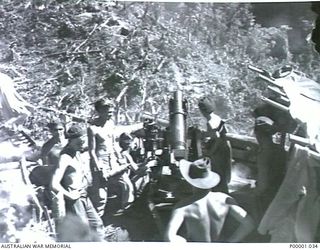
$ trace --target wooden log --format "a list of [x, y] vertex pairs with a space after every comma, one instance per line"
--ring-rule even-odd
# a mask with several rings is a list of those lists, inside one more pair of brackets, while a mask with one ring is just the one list
[[298, 144], [302, 146], [312, 146], [312, 145], [309, 139], [307, 138], [302, 137], [291, 134], [289, 134], [289, 140], [290, 142]]
[[246, 135], [242, 135], [231, 133], [227, 133], [226, 136], [227, 138], [230, 142], [232, 146], [232, 147], [245, 149], [249, 147], [250, 148], [255, 149], [258, 147], [258, 143], [255, 137], [248, 136]]

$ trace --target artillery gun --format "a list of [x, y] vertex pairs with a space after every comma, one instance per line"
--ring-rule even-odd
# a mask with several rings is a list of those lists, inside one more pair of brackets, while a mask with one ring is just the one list
[[201, 155], [196, 147], [199, 143], [195, 142], [200, 139], [200, 133], [195, 133], [192, 127], [189, 127], [187, 118], [188, 110], [188, 105], [187, 101], [183, 96], [182, 91], [178, 90], [173, 93], [172, 97], [169, 101], [169, 112], [168, 119], [158, 119], [147, 114], [143, 115], [144, 120], [143, 139], [143, 160], [148, 159], [153, 159], [156, 163], [151, 168], [150, 177], [150, 181], [144, 191], [142, 200], [146, 200], [148, 209], [151, 214], [156, 225], [156, 229], [159, 240], [163, 240], [161, 234], [164, 232], [164, 228], [170, 215], [171, 210], [175, 203], [191, 191], [188, 184], [184, 183], [177, 165], [177, 161], [184, 159], [192, 161], [196, 158], [201, 157]]
[[[199, 159], [205, 155], [206, 140], [208, 136], [208, 133], [188, 124], [188, 104], [181, 91], [174, 92], [169, 104], [169, 115], [168, 120], [161, 119], [159, 126], [159, 120], [148, 115], [143, 117], [146, 118], [144, 129], [144, 158], [148, 158], [153, 157], [157, 163], [151, 169], [151, 180], [144, 193], [144, 197], [147, 201], [149, 211], [152, 214], [153, 220], [156, 224], [158, 240], [162, 240], [162, 235], [170, 217], [173, 206], [180, 200], [192, 193], [191, 186], [184, 181], [180, 173], [177, 162], [182, 159], [193, 161]], [[246, 159], [252, 165], [254, 165], [253, 155], [256, 150], [256, 141], [252, 138], [227, 133], [227, 139], [231, 141], [231, 145], [235, 147], [235, 161]], [[245, 182], [236, 185], [248, 185]], [[241, 142], [245, 139], [245, 143]]]
[[[265, 104], [255, 109], [256, 121], [262, 118], [270, 123], [261, 123], [264, 128], [268, 130], [268, 136], [273, 136], [280, 133], [281, 137], [279, 143], [286, 155], [284, 163], [279, 166], [284, 168], [284, 175], [282, 181], [278, 183], [276, 191], [272, 199], [265, 210], [257, 230], [261, 234], [270, 234], [271, 238], [271, 242], [289, 242], [294, 239], [295, 242], [315, 242], [318, 240], [319, 230], [309, 230], [319, 224], [319, 220], [310, 214], [311, 221], [303, 217], [306, 213], [311, 214], [310, 209], [316, 205], [313, 194], [318, 192], [319, 185], [317, 176], [319, 176], [320, 142], [320, 85], [307, 77], [302, 73], [295, 70], [290, 66], [285, 66], [276, 71], [272, 74], [250, 65], [249, 64], [248, 68], [258, 73], [260, 78], [270, 83], [268, 87], [269, 92], [267, 97], [261, 97]], [[273, 175], [272, 182], [265, 186], [275, 186], [275, 178], [279, 178], [277, 168], [269, 169], [275, 165], [274, 161], [279, 158], [279, 154], [267, 155], [270, 162], [263, 168]], [[288, 197], [292, 194], [299, 196], [301, 194], [300, 198], [293, 201]], [[288, 228], [286, 235], [279, 236], [279, 232], [284, 228]], [[295, 230], [296, 226], [301, 224], [305, 225], [303, 231]], [[292, 211], [298, 211], [291, 214], [288, 208]], [[290, 216], [290, 227], [287, 222]], [[258, 133], [255, 133], [259, 142]], [[256, 128], [260, 125], [256, 123]], [[308, 203], [308, 207], [303, 205]], [[289, 235], [293, 235], [291, 239]]]
[[[263, 79], [269, 83], [268, 88], [269, 92], [267, 97], [260, 98], [265, 102], [268, 112], [263, 111], [260, 115], [264, 115], [269, 117], [275, 121], [277, 129], [282, 133], [288, 133], [289, 142], [297, 143], [306, 146], [319, 153], [320, 147], [320, 123], [318, 118], [320, 114], [320, 84], [308, 78], [302, 73], [295, 70], [290, 66], [286, 65], [276, 71], [272, 74], [266, 71], [248, 64], [249, 69], [259, 74], [259, 78]], [[284, 136], [281, 142], [284, 143]], [[257, 110], [258, 114], [261, 111]]]
[[[158, 164], [153, 169], [154, 174], [148, 190], [148, 196], [149, 207], [157, 224], [159, 233], [163, 232], [173, 206], [176, 202], [190, 192], [187, 185], [185, 185], [174, 162], [180, 159], [186, 159], [192, 161], [200, 158], [203, 154], [202, 150], [204, 146], [203, 138], [206, 136], [204, 132], [188, 126], [187, 119], [187, 103], [184, 99], [180, 90], [174, 93], [169, 105], [169, 119], [161, 124], [166, 124], [165, 129], [154, 128], [156, 119], [149, 119], [149, 124], [146, 124], [145, 129], [151, 129], [153, 136], [144, 139], [154, 146], [149, 148], [149, 154], [153, 154], [158, 160]], [[319, 120], [315, 116], [304, 114], [308, 110], [313, 110], [318, 113], [319, 107], [315, 111], [312, 105], [319, 105], [320, 97], [320, 88], [318, 84], [300, 73], [295, 71], [290, 67], [283, 67], [272, 74], [266, 71], [250, 65], [248, 68], [259, 74], [259, 78], [263, 79], [269, 83], [267, 96], [262, 97], [264, 104], [256, 108], [254, 114], [256, 118], [261, 116], [270, 118], [274, 123], [272, 129], [278, 144], [288, 152], [290, 145], [298, 144], [309, 147], [315, 154], [319, 149], [319, 139], [320, 127]], [[237, 161], [245, 163], [253, 172], [257, 171], [256, 160], [258, 149], [258, 144], [255, 138], [227, 133], [227, 138], [231, 143], [232, 148], [233, 168]], [[304, 113], [299, 109], [299, 105], [304, 107]]]

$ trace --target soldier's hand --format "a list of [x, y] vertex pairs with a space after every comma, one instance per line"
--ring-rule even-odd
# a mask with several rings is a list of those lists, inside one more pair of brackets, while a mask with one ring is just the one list
[[111, 174], [110, 173], [102, 172], [103, 179], [106, 181], [108, 181], [108, 180], [111, 176]]
[[149, 168], [157, 166], [157, 160], [155, 159], [153, 160], [148, 161], [146, 165], [145, 166]]
[[80, 198], [81, 197], [81, 193], [77, 190], [71, 190], [73, 191], [69, 191], [68, 194], [67, 198], [71, 200], [76, 200]]

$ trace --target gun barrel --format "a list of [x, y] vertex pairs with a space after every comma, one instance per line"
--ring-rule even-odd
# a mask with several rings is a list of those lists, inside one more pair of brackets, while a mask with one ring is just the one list
[[263, 74], [265, 73], [265, 71], [256, 67], [252, 65], [248, 65], [248, 69], [249, 69], [258, 73]]
[[185, 158], [186, 156], [186, 104], [183, 98], [182, 92], [179, 90], [175, 92], [173, 97], [170, 101], [169, 105], [170, 117], [170, 142], [175, 158]]
[[268, 82], [278, 87], [278, 88], [282, 88], [283, 87], [282, 85], [278, 83], [274, 80], [273, 79], [262, 74], [259, 74], [259, 77]]
[[286, 97], [287, 96], [285, 92], [284, 92], [279, 88], [274, 86], [270, 86], [270, 84], [267, 88], [277, 94], [281, 96]]
[[290, 111], [289, 107], [286, 107], [286, 106], [279, 103], [270, 99], [265, 97], [261, 97], [262, 101], [263, 101], [281, 110], [288, 112]]

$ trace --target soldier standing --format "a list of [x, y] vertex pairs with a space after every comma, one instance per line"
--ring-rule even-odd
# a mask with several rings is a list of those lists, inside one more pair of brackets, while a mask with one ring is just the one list
[[123, 171], [128, 168], [129, 164], [127, 164], [121, 154], [121, 149], [115, 139], [120, 136], [121, 133], [125, 132], [129, 133], [143, 128], [143, 123], [125, 126], [116, 126], [114, 120], [114, 109], [115, 105], [113, 101], [108, 99], [101, 99], [94, 103], [96, 112], [98, 113], [98, 117], [93, 121], [91, 126], [88, 129], [88, 140], [89, 146], [90, 162], [93, 178], [93, 185], [90, 189], [90, 196], [97, 211], [100, 216], [103, 216], [108, 197], [108, 179]]
[[67, 132], [68, 143], [61, 152], [58, 166], [53, 176], [52, 183], [52, 189], [57, 192], [62, 193], [65, 199], [66, 208], [66, 212], [77, 215], [84, 223], [89, 224], [92, 229], [98, 233], [101, 241], [104, 239], [104, 232], [103, 223], [92, 204], [87, 192], [87, 188], [91, 183], [90, 171], [88, 166], [84, 162], [81, 156], [81, 152], [84, 151], [87, 139], [84, 131], [79, 125], [72, 125]]
[[203, 115], [207, 120], [207, 132], [210, 138], [206, 145], [206, 151], [205, 155], [209, 157], [214, 164], [214, 169], [211, 169], [220, 175], [221, 180], [219, 184], [214, 188], [214, 191], [229, 193], [228, 188], [228, 184], [230, 181], [231, 175], [231, 171], [232, 155], [231, 146], [230, 142], [226, 139], [226, 129], [223, 121], [220, 117], [213, 113], [214, 109], [214, 105], [205, 97], [200, 100], [198, 105], [200, 110]]

